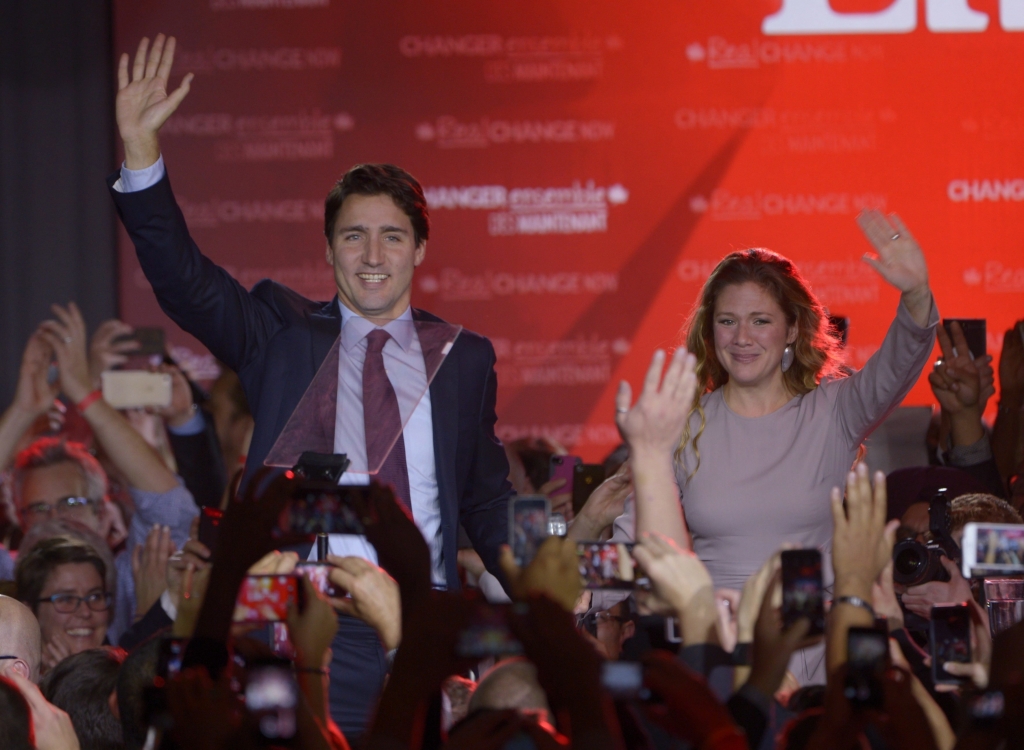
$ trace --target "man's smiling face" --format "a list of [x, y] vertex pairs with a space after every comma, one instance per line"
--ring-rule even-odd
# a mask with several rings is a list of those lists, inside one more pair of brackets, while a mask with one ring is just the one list
[[412, 280], [415, 269], [425, 258], [426, 242], [416, 243], [411, 220], [387, 194], [372, 195], [352, 194], [345, 199], [337, 215], [326, 251], [327, 262], [333, 267], [339, 299], [349, 309], [366, 318], [384, 321], [395, 319], [410, 305]]

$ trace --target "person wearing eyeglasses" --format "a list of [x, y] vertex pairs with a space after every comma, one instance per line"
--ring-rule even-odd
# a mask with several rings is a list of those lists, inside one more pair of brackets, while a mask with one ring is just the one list
[[16, 580], [17, 598], [30, 607], [39, 622], [42, 638], [41, 666], [44, 673], [69, 656], [103, 645], [106, 640], [111, 611], [112, 596], [105, 586], [106, 565], [98, 553], [88, 544], [66, 537], [53, 537], [39, 543], [17, 561]]

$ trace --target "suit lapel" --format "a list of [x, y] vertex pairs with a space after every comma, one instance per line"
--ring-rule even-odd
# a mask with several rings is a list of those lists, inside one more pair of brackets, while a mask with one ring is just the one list
[[325, 304], [321, 310], [310, 315], [311, 331], [311, 350], [314, 378], [310, 385], [317, 384], [319, 393], [315, 407], [316, 426], [319, 436], [316, 451], [333, 454], [337, 408], [337, 375], [339, 366], [340, 334], [341, 317], [336, 299]]

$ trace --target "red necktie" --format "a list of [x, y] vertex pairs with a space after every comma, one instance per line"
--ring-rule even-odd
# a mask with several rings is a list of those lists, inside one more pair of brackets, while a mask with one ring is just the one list
[[[375, 329], [366, 336], [367, 347], [363, 370], [363, 407], [368, 467], [371, 471], [380, 465], [376, 479], [384, 484], [391, 484], [403, 505], [411, 510], [410, 490], [401, 416], [396, 394], [385, 370], [382, 351], [386, 343], [392, 337], [384, 329]], [[398, 438], [392, 447], [391, 442], [397, 433]]]

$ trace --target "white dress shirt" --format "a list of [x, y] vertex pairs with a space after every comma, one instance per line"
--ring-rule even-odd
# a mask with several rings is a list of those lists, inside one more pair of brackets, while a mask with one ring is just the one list
[[[382, 349], [385, 367], [396, 393], [402, 419], [413, 516], [430, 549], [433, 585], [445, 587], [441, 522], [434, 454], [431, 408], [424, 358], [411, 313], [408, 307], [398, 318], [383, 327], [393, 336]], [[368, 485], [362, 401], [362, 373], [367, 343], [365, 336], [376, 327], [338, 301], [342, 322], [335, 432], [335, 453], [346, 453], [352, 461], [352, 468], [342, 476], [340, 483], [346, 485]], [[155, 185], [166, 174], [162, 154], [154, 164], [141, 170], [130, 170], [122, 165], [120, 178], [113, 185], [120, 192], [136, 192]], [[356, 535], [331, 535], [329, 541], [330, 554], [342, 556], [358, 556], [377, 564], [376, 551], [365, 537]], [[316, 560], [315, 545], [309, 559]]]

